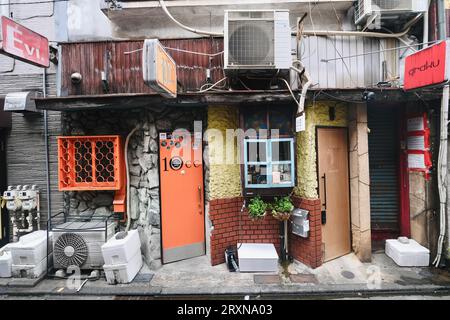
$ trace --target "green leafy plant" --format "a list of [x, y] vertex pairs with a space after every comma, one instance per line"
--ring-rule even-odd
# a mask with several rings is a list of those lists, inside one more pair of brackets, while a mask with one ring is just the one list
[[275, 197], [273, 202], [270, 206], [270, 207], [273, 217], [279, 220], [288, 220], [294, 208], [294, 206], [290, 198], [291, 197], [286, 196], [286, 197], [279, 198]]
[[248, 207], [248, 212], [251, 219], [260, 219], [264, 217], [265, 216], [268, 209], [268, 204], [262, 200], [258, 195], [250, 200]]

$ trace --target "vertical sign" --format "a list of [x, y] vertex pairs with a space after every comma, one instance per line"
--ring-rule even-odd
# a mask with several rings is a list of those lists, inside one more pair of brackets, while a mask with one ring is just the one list
[[427, 176], [432, 165], [430, 153], [429, 136], [430, 135], [427, 120], [426, 113], [421, 114], [411, 115], [407, 118], [407, 142], [408, 164], [408, 169], [415, 171], [423, 171]]
[[47, 38], [27, 28], [4, 16], [1, 16], [1, 37], [0, 48], [1, 52], [16, 59], [41, 67], [49, 68], [49, 43]]

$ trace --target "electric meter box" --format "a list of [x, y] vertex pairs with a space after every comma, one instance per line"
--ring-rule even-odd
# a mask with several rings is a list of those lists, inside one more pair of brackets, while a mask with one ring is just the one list
[[5, 98], [4, 103], [4, 111], [9, 112], [17, 112], [24, 113], [31, 112], [36, 113], [41, 112], [36, 108], [36, 104], [34, 99], [38, 96], [37, 92], [33, 91], [26, 92], [18, 92], [8, 93]]
[[310, 228], [309, 223], [309, 211], [302, 209], [295, 209], [292, 214], [292, 233], [298, 236], [306, 238], [309, 236], [309, 232]]

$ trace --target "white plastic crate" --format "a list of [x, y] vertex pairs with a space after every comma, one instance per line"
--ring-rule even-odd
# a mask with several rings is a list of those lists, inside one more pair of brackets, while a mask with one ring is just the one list
[[36, 231], [29, 234], [25, 235], [20, 238], [18, 242], [10, 244], [9, 248], [11, 252], [13, 262], [12, 263], [16, 265], [37, 265], [46, 257], [47, 253], [47, 231]]
[[3, 249], [4, 248], [0, 249], [0, 278], [8, 278], [12, 276], [12, 259], [11, 254], [10, 252], [6, 250], [2, 251]]
[[107, 265], [103, 266], [105, 273], [106, 279], [109, 284], [121, 284], [130, 283], [135, 277], [141, 268], [143, 263], [141, 253], [139, 249], [127, 264]]
[[[46, 271], [47, 265], [47, 260], [45, 257], [43, 260], [38, 263], [34, 265], [18, 265], [12, 264], [12, 277], [19, 278], [28, 278], [32, 279], [34, 278], [38, 278], [43, 275]], [[51, 259], [51, 255], [49, 258], [49, 266], [52, 262]]]
[[415, 240], [409, 239], [408, 243], [402, 243], [396, 239], [386, 240], [385, 252], [397, 265], [402, 266], [408, 266], [410, 267], [415, 266], [420, 267], [429, 265], [430, 253], [428, 249], [418, 244]]
[[238, 251], [239, 268], [240, 272], [278, 272], [278, 255], [276, 251], [275, 246], [272, 244], [244, 243], [242, 244], [237, 243]]
[[139, 234], [137, 230], [129, 231], [126, 237], [122, 239], [116, 239], [117, 234], [110, 239], [101, 247], [103, 258], [105, 262], [105, 265], [112, 265], [125, 264], [129, 262], [135, 256], [136, 252], [140, 251], [141, 246], [140, 241]]

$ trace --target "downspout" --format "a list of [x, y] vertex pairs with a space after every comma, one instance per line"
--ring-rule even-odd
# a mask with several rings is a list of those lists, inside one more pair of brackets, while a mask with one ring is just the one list
[[[48, 139], [49, 135], [48, 130], [48, 113], [46, 109], [44, 109], [44, 132], [45, 152], [46, 174], [46, 179], [47, 201], [47, 221], [51, 221], [51, 198], [50, 179], [49, 156], [49, 146]], [[43, 68], [43, 75], [42, 73], [43, 81], [43, 98], [46, 98], [47, 94], [46, 87], [46, 68]]]
[[424, 13], [423, 30], [423, 48], [424, 48], [428, 47], [429, 37], [429, 9], [431, 1], [432, 0], [429, 0], [428, 3], [427, 7], [427, 11]]

